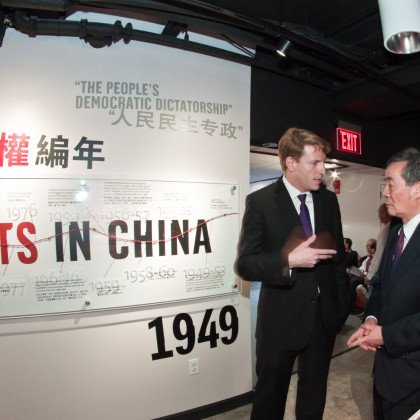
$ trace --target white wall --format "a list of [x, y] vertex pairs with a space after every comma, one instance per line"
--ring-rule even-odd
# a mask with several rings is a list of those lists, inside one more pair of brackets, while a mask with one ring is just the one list
[[[383, 184], [383, 170], [371, 168], [362, 168], [356, 167], [353, 169], [350, 167], [340, 171], [341, 189], [340, 194], [337, 195], [341, 210], [343, 227], [343, 233], [344, 237], [349, 237], [353, 242], [353, 249], [358, 252], [360, 257], [366, 255], [366, 250], [365, 246], [366, 242], [369, 238], [376, 238], [380, 230], [381, 226], [378, 217], [378, 208], [381, 203], [381, 184]], [[326, 177], [327, 185], [329, 189], [334, 190], [331, 177]]]
[[[52, 136], [69, 133], [76, 138], [86, 133], [90, 138], [105, 138], [107, 166], [93, 173], [101, 177], [126, 176], [135, 168], [134, 179], [153, 179], [193, 181], [233, 182], [239, 184], [241, 213], [249, 179], [249, 93], [250, 71], [237, 65], [199, 56], [181, 51], [163, 51], [163, 47], [153, 47], [140, 43], [95, 50], [76, 39], [17, 36], [10, 28], [6, 34], [1, 51], [3, 59], [11, 64], [3, 69], [2, 77], [10, 92], [3, 94], [9, 99], [0, 108], [2, 123], [1, 131], [31, 134], [29, 157], [32, 167], [0, 167], [0, 183], [7, 183], [7, 178], [36, 176], [33, 151], [41, 134]], [[240, 395], [252, 390], [250, 320], [249, 301], [237, 292], [226, 295], [132, 308], [114, 308], [110, 310], [78, 311], [69, 314], [0, 319], [0, 350], [1, 370], [0, 393], [1, 418], [17, 420], [96, 419], [150, 419], [180, 412]], [[73, 80], [153, 80], [159, 69], [174, 80], [159, 75], [165, 88], [176, 96], [195, 87], [194, 95], [224, 98], [228, 91], [233, 110], [244, 123], [236, 140], [180, 133], [168, 138], [163, 130], [154, 138], [152, 131], [122, 124], [110, 126], [116, 118], [107, 112], [85, 110], [81, 118], [73, 104], [74, 94], [79, 88]], [[191, 316], [195, 329], [195, 346], [189, 354], [181, 355], [174, 350], [178, 346], [185, 346], [184, 340], [175, 340], [172, 330], [173, 319], [182, 312]], [[219, 323], [220, 309], [230, 304], [236, 309], [239, 320], [239, 334], [235, 342], [229, 345], [221, 343], [221, 338], [231, 334], [222, 330]], [[213, 309], [212, 319], [220, 336], [215, 347], [210, 347], [209, 342], [198, 343], [197, 339], [206, 309]], [[156, 329], [148, 324], [159, 317], [163, 319], [165, 347], [174, 351], [173, 357], [153, 361], [151, 355], [157, 351]], [[66, 177], [64, 169], [43, 167], [39, 177]], [[13, 280], [11, 267], [2, 266], [0, 284]], [[199, 374], [189, 374], [189, 359], [199, 359]], [[237, 238], [228, 237], [224, 244], [236, 249]], [[172, 65], [153, 64], [154, 54]], [[75, 178], [85, 177], [86, 173], [68, 173]], [[7, 222], [3, 208], [1, 222]], [[221, 72], [232, 77], [220, 78]], [[213, 77], [218, 77], [217, 82], [210, 83]], [[0, 291], [0, 305], [4, 296]], [[94, 263], [102, 265], [98, 258]]]
[[[235, 396], [251, 390], [250, 373], [250, 328], [248, 323], [242, 321], [249, 313], [248, 300], [234, 297], [185, 305], [179, 304], [153, 310], [117, 311], [81, 316], [1, 321], [0, 354], [2, 362], [2, 378], [0, 385], [1, 418], [17, 420], [24, 419], [42, 420], [69, 419], [148, 419], [179, 412]], [[240, 333], [235, 345], [218, 347], [210, 350], [208, 345], [197, 345], [194, 351], [188, 355], [169, 358], [152, 363], [149, 355], [156, 352], [156, 345], [147, 324], [157, 316], [164, 316], [165, 325], [170, 326], [174, 313], [188, 312], [198, 326], [204, 310], [210, 307], [217, 309], [228, 304], [233, 305], [238, 309], [240, 320]], [[192, 358], [199, 358], [200, 374], [189, 375], [188, 360]], [[166, 346], [172, 349], [176, 343], [170, 337], [168, 326]]]

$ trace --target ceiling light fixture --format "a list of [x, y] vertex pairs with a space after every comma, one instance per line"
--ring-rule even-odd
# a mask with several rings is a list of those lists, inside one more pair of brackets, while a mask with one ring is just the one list
[[280, 56], [285, 57], [290, 50], [292, 45], [290, 41], [286, 39], [281, 39], [276, 50], [276, 51]]
[[331, 170], [331, 174], [330, 175], [333, 179], [334, 180], [339, 178], [339, 173], [335, 170]]
[[400, 54], [411, 54], [420, 51], [420, 0], [378, 0], [382, 25], [382, 29], [384, 41], [384, 45], [386, 49], [393, 53]]

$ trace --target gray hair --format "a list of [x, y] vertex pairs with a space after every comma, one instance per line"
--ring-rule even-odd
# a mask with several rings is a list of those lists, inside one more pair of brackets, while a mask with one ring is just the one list
[[394, 155], [388, 160], [387, 165], [388, 167], [391, 163], [400, 162], [407, 162], [405, 166], [402, 171], [401, 175], [405, 182], [407, 186], [412, 186], [416, 183], [420, 181], [420, 154], [419, 150], [413, 147], [409, 147], [402, 150]]

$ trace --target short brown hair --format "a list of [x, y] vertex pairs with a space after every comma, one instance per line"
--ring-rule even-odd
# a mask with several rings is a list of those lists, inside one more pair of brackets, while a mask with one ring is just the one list
[[317, 135], [310, 131], [293, 127], [288, 129], [279, 140], [278, 147], [278, 154], [283, 172], [286, 167], [286, 158], [289, 156], [297, 160], [302, 156], [304, 147], [308, 145], [314, 146], [317, 150], [319, 149], [326, 154], [331, 151], [331, 147], [329, 143]]

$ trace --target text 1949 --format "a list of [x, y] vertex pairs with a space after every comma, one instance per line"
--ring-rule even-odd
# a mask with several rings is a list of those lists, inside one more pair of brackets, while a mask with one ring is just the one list
[[[238, 334], [239, 322], [236, 310], [232, 305], [226, 305], [220, 311], [217, 326], [215, 321], [210, 320], [214, 309], [207, 309], [202, 320], [197, 338], [197, 343], [201, 343], [208, 342], [211, 349], [217, 347], [219, 338], [224, 345], [229, 345], [235, 342]], [[192, 317], [186, 313], [180, 313], [175, 316], [172, 325], [172, 332], [175, 338], [179, 341], [184, 341], [186, 344], [175, 347], [176, 352], [181, 355], [186, 355], [192, 351], [196, 342], [196, 329]], [[174, 353], [173, 350], [167, 349], [165, 343], [165, 333], [162, 317], [158, 317], [148, 323], [149, 330], [155, 328], [158, 352], [151, 354], [152, 360], [156, 360], [173, 357]], [[220, 337], [218, 330], [218, 326], [224, 332], [230, 332], [230, 335]]]

